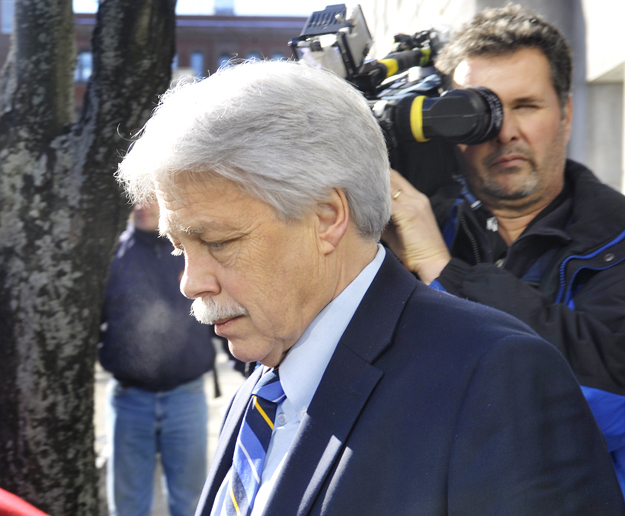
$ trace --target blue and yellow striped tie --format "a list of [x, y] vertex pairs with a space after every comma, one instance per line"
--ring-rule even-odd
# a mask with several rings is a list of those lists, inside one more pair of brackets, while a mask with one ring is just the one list
[[266, 373], [260, 380], [254, 390], [241, 427], [234, 452], [228, 496], [225, 501], [226, 512], [228, 516], [248, 516], [251, 512], [255, 498], [259, 488], [265, 459], [272, 433], [278, 404], [283, 401], [286, 397], [280, 383], [277, 371], [273, 370]]

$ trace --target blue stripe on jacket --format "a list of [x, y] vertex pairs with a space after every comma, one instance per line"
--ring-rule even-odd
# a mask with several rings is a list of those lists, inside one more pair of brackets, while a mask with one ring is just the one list
[[622, 491], [625, 493], [625, 396], [618, 395], [605, 391], [599, 389], [581, 386], [582, 391], [592, 411], [599, 426], [605, 437], [607, 445]]

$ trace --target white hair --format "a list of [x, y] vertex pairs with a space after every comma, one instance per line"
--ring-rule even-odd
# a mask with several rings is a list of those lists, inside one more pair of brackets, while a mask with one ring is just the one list
[[352, 218], [361, 235], [377, 240], [390, 217], [390, 185], [388, 156], [382, 132], [363, 96], [347, 82], [331, 73], [294, 62], [249, 62], [222, 69], [207, 79], [190, 83], [181, 83], [163, 95], [158, 106], [119, 166], [117, 176], [134, 202], [153, 198], [156, 184], [170, 193], [176, 192], [175, 185], [177, 174], [198, 182], [216, 176], [235, 182], [246, 191], [271, 205], [283, 220], [299, 219], [308, 208], [325, 199], [334, 188], [344, 189]]

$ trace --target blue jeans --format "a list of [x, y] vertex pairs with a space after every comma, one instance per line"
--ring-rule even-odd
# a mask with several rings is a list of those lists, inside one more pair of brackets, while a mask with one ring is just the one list
[[207, 456], [207, 433], [208, 411], [203, 385], [205, 380], [201, 377], [168, 391], [152, 392], [133, 387], [123, 387], [113, 378], [108, 386], [107, 434], [112, 448], [107, 469], [107, 496], [111, 516], [149, 516], [152, 510], [154, 479], [157, 456], [160, 452], [170, 516], [193, 516], [206, 478]]

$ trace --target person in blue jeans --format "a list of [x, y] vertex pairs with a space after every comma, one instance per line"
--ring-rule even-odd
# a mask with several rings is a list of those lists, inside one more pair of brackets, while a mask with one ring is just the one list
[[191, 302], [181, 294], [179, 284], [184, 268], [184, 257], [172, 255], [171, 243], [158, 235], [158, 204], [135, 205], [126, 231], [121, 235], [116, 255], [112, 263], [103, 308], [99, 358], [103, 367], [113, 374], [108, 387], [107, 430], [111, 450], [107, 474], [107, 497], [111, 516], [149, 516], [152, 508], [155, 468], [160, 454], [169, 509], [172, 516], [193, 516], [206, 476], [208, 411], [204, 388], [204, 374], [214, 367], [215, 351], [212, 341], [214, 334], [211, 326], [203, 325], [190, 316]]

